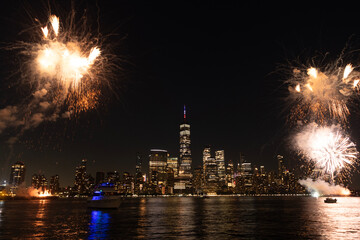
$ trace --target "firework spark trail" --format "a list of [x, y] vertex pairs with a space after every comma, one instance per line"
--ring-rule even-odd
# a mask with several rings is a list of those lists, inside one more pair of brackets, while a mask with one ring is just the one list
[[305, 70], [293, 69], [292, 76], [287, 82], [289, 84], [290, 98], [295, 106], [292, 114], [292, 118], [298, 120], [303, 120], [310, 117], [310, 121], [314, 121], [321, 123], [330, 119], [338, 120], [343, 123], [347, 123], [347, 118], [350, 113], [347, 104], [357, 92], [360, 78], [360, 72], [354, 70], [354, 67], [350, 64], [348, 64], [344, 67], [340, 67], [329, 65], [323, 67], [324, 71], [314, 67], [310, 67]]
[[315, 123], [310, 123], [303, 128], [294, 138], [294, 145], [297, 151], [298, 151], [309, 161], [313, 162], [316, 170], [320, 171], [322, 175], [329, 174], [333, 179], [336, 175], [348, 172], [356, 162], [358, 153], [355, 145], [343, 132], [339, 125], [321, 126]]

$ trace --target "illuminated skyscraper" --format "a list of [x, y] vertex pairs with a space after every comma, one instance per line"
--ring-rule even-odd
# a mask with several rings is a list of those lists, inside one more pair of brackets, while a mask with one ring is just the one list
[[151, 149], [150, 155], [149, 158], [149, 173], [150, 183], [156, 184], [160, 184], [165, 182], [166, 180], [166, 170], [167, 160], [168, 154], [166, 150], [156, 149]]
[[211, 151], [210, 147], [206, 147], [205, 149], [204, 147], [203, 154], [203, 176], [205, 181], [206, 169], [206, 165], [208, 161], [208, 160], [211, 156]]
[[186, 109], [184, 104], [184, 121], [180, 126], [180, 159], [179, 176], [182, 177], [186, 177], [191, 178], [192, 176], [191, 168], [192, 160], [190, 146], [191, 143], [190, 138], [190, 126], [191, 125], [187, 124], [186, 117]]
[[15, 188], [19, 186], [19, 185], [25, 181], [25, 166], [23, 162], [17, 161], [11, 168], [10, 179], [9, 183], [11, 187]]
[[234, 165], [232, 161], [233, 160], [229, 160], [226, 171], [226, 175], [227, 185], [230, 187], [234, 187]]
[[86, 168], [87, 159], [82, 159], [81, 163], [76, 169], [75, 176], [74, 189], [78, 194], [82, 194], [86, 193], [87, 189], [87, 185]]
[[217, 174], [220, 182], [225, 183], [226, 177], [225, 165], [224, 154], [224, 150], [219, 150], [215, 152], [215, 159], [217, 166]]
[[178, 158], [176, 157], [168, 157], [167, 160], [167, 167], [168, 169], [172, 169], [174, 174], [174, 177], [177, 177], [178, 175], [178, 167], [179, 169]]
[[211, 157], [211, 151], [210, 147], [206, 147], [203, 151], [203, 162], [204, 174], [205, 184], [211, 182], [216, 182], [218, 181], [218, 177], [217, 164], [215, 158]]
[[283, 160], [284, 162], [284, 159], [282, 155], [277, 155], [278, 165], [278, 173], [281, 177], [282, 176], [285, 170], [284, 164]]
[[36, 189], [40, 189], [41, 191], [45, 191], [47, 189], [48, 185], [48, 181], [46, 177], [42, 174], [33, 174], [31, 184], [32, 187]]
[[58, 175], [53, 175], [55, 176], [51, 176], [50, 181], [49, 187], [51, 192], [51, 194], [55, 194], [59, 193], [60, 188], [59, 177]]

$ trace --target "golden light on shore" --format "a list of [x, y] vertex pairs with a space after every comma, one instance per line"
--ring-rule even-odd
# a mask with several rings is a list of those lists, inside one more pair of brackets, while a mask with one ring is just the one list
[[343, 189], [343, 192], [342, 190], [341, 195], [348, 196], [351, 194], [350, 190], [348, 189]]
[[52, 195], [49, 190], [45, 190], [41, 192], [38, 192], [38, 197], [41, 198], [52, 196]]

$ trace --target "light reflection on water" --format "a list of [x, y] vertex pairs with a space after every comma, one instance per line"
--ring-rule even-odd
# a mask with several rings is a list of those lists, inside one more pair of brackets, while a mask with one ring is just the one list
[[317, 206], [320, 212], [321, 219], [321, 223], [323, 227], [321, 233], [324, 236], [328, 239], [349, 239], [354, 238], [360, 239], [360, 233], [359, 229], [360, 219], [360, 211], [353, 211], [355, 206], [358, 210], [360, 207], [360, 198], [355, 198], [343, 197], [341, 198], [337, 198], [338, 201], [337, 204], [324, 204], [324, 198], [319, 198], [317, 202]]
[[337, 198], [339, 203], [333, 204], [325, 204], [322, 198], [298, 197], [213, 197], [209, 198], [177, 197], [169, 198], [148, 198], [124, 199], [119, 209], [115, 210], [93, 210], [87, 209], [85, 200], [60, 200], [5, 201], [0, 203], [0, 239], [35, 239], [39, 238], [50, 239], [54, 238], [61, 239], [166, 239], [170, 238], [181, 239], [275, 239], [360, 239], [360, 198], [350, 197]]
[[1, 228], [2, 219], [2, 215], [3, 209], [4, 201], [1, 201], [0, 199], [0, 226]]
[[88, 239], [108, 239], [108, 234], [110, 218], [110, 214], [103, 211], [97, 210], [93, 210], [91, 213], [91, 219], [89, 227], [89, 235]]

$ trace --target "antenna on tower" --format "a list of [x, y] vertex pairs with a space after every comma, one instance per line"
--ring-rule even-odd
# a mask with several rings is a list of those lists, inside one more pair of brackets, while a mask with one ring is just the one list
[[184, 104], [184, 122], [186, 119], [186, 106]]

